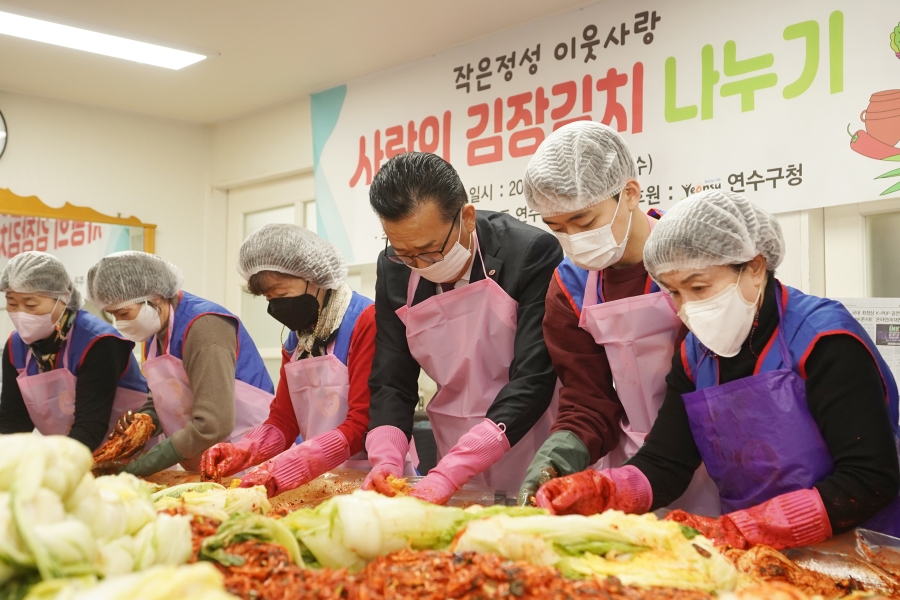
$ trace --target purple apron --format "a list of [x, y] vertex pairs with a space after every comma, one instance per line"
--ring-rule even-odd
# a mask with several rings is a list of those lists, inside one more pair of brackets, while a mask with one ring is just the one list
[[[776, 283], [776, 300], [779, 316], [777, 335], [783, 368], [768, 371], [719, 385], [715, 385], [684, 394], [683, 398], [694, 439], [708, 472], [719, 488], [723, 513], [749, 508], [786, 493], [809, 488], [832, 473], [834, 469], [832, 457], [819, 429], [808, 408], [805, 381], [791, 368], [792, 362], [783, 326], [784, 314], [781, 285]], [[896, 536], [900, 527], [900, 498], [862, 526]], [[698, 368], [707, 357], [705, 351], [699, 358]]]

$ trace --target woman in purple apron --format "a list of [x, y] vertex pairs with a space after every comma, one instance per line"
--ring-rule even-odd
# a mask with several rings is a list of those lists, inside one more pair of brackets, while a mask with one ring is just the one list
[[5, 348], [3, 360], [3, 385], [0, 397], [0, 433], [30, 432], [35, 429], [43, 435], [66, 435], [81, 442], [93, 450], [99, 446], [122, 414], [129, 410], [137, 410], [147, 400], [147, 385], [132, 353], [134, 344], [121, 336], [112, 326], [81, 308], [82, 299], [61, 262], [54, 256], [39, 252], [26, 252], [11, 258], [0, 277], [0, 292], [5, 292], [8, 312], [16, 329]]
[[[204, 453], [201, 468], [209, 480], [233, 475], [260, 464], [242, 478], [241, 487], [264, 485], [271, 497], [293, 489], [342, 464], [354, 468], [369, 467], [363, 444], [367, 426], [370, 394], [368, 383], [374, 349], [375, 327], [373, 302], [351, 290], [346, 281], [347, 270], [344, 259], [334, 246], [307, 229], [289, 224], [270, 224], [249, 236], [239, 250], [238, 271], [248, 282], [248, 292], [268, 299], [268, 313], [289, 331], [284, 344], [281, 377], [267, 420], [251, 431], [239, 443], [218, 443]], [[410, 462], [407, 474], [415, 474]], [[293, 445], [299, 435], [303, 443]]]
[[[274, 390], [261, 356], [239, 319], [221, 306], [183, 291], [181, 269], [154, 255], [131, 251], [116, 253], [103, 258], [88, 271], [87, 286], [92, 302], [115, 317], [115, 326], [121, 334], [135, 342], [144, 342], [145, 360], [142, 366], [152, 397], [139, 411], [152, 416], [157, 433], [165, 434], [165, 439], [128, 465], [125, 470], [140, 477], [180, 464], [187, 470], [199, 471], [201, 454], [211, 446], [225, 439], [235, 442], [265, 420]], [[124, 428], [134, 416], [130, 412], [121, 418], [117, 428]]]
[[560, 513], [597, 511], [618, 507], [617, 497], [631, 486], [650, 492], [635, 512], [657, 509], [687, 484], [692, 471], [702, 460], [719, 489], [724, 516], [714, 519], [677, 511], [669, 516], [724, 544], [740, 548], [759, 543], [781, 548], [813, 544], [858, 525], [897, 536], [900, 531], [900, 466], [898, 462], [898, 392], [894, 378], [868, 334], [839, 303], [809, 295], [781, 284], [773, 275], [784, 255], [784, 240], [776, 218], [734, 193], [710, 191], [683, 200], [661, 220], [645, 247], [644, 260], [650, 273], [671, 295], [690, 332], [675, 357], [667, 380], [669, 391], [656, 423], [640, 452], [615, 474], [579, 474], [549, 483], [538, 492], [540, 504]]

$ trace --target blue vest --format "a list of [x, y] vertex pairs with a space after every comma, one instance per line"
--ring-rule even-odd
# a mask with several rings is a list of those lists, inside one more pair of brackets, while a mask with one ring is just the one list
[[[792, 363], [791, 368], [802, 377], [806, 379], [806, 361], [820, 338], [830, 335], [843, 334], [850, 335], [865, 345], [877, 363], [886, 392], [886, 400], [894, 432], [898, 433], [898, 388], [892, 373], [875, 345], [865, 330], [839, 302], [806, 294], [796, 289], [785, 286], [776, 280], [776, 285], [782, 285], [784, 308], [784, 321], [782, 327], [786, 336]], [[682, 362], [689, 377], [694, 381], [697, 390], [719, 385], [718, 361], [710, 358], [701, 361], [703, 351], [697, 337], [689, 332], [682, 345]], [[781, 355], [775, 342], [777, 330], [757, 361], [756, 373], [772, 371], [783, 367]]]
[[[351, 338], [357, 322], [363, 311], [373, 304], [372, 300], [353, 292], [351, 299], [337, 332], [333, 353], [345, 366], [347, 365]], [[293, 355], [298, 343], [297, 333], [291, 331], [284, 345], [284, 351], [289, 355]]]
[[[274, 387], [263, 361], [252, 339], [239, 319], [222, 306], [186, 292], [181, 292], [179, 302], [174, 314], [174, 326], [168, 353], [177, 358], [182, 359], [185, 339], [191, 325], [200, 317], [206, 315], [215, 315], [233, 319], [238, 324], [238, 346], [235, 377], [238, 380], [274, 395]], [[145, 355], [149, 352], [150, 344], [146, 344]]]
[[[576, 315], [580, 318], [584, 302], [584, 292], [586, 287], [589, 271], [576, 266], [567, 256], [556, 269], [554, 276], [558, 284], [568, 299]], [[648, 283], [645, 288], [644, 295], [661, 291], [659, 287], [648, 275]], [[598, 287], [597, 292], [598, 304], [605, 302], [602, 291], [602, 274], [598, 279]], [[650, 217], [658, 220], [664, 215], [663, 211], [656, 209], [650, 209], [647, 213]]]
[[[84, 310], [79, 310], [76, 314], [75, 321], [67, 339], [63, 344], [57, 356], [55, 368], [62, 367], [64, 354], [68, 352], [68, 369], [74, 376], [78, 377], [78, 370], [94, 342], [103, 337], [113, 337], [125, 340], [114, 327], [96, 316]], [[140, 371], [136, 358], [131, 353], [128, 366], [124, 373], [120, 376], [119, 387], [142, 392], [149, 391], [146, 382]], [[10, 338], [10, 359], [17, 370], [24, 369], [27, 362], [29, 347], [15, 331]], [[31, 360], [27, 372], [28, 376], [40, 374], [36, 360]], [[126, 340], [132, 349], [135, 344]]]
[[[568, 299], [576, 315], [580, 318], [584, 303], [584, 294], [587, 283], [589, 271], [576, 266], [567, 256], [556, 270], [554, 276], [558, 284]], [[660, 291], [659, 287], [648, 275], [648, 283], [643, 293], [647, 294]], [[602, 291], [602, 274], [597, 280], [597, 292], [598, 304], [604, 302]]]

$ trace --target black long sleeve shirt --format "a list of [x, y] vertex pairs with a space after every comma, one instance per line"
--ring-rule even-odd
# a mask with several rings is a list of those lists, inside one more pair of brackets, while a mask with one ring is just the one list
[[[484, 270], [478, 256], [473, 260], [471, 283], [489, 276], [512, 298], [518, 302], [517, 321], [513, 359], [509, 367], [509, 383], [502, 388], [487, 411], [486, 418], [505, 425], [508, 441], [512, 447], [530, 431], [550, 405], [557, 379], [544, 340], [542, 328], [547, 290], [554, 271], [563, 258], [563, 253], [554, 236], [502, 213], [478, 210], [476, 222], [480, 251], [484, 262]], [[376, 331], [374, 359], [369, 384], [371, 390], [369, 430], [384, 425], [395, 426], [411, 437], [414, 412], [418, 399], [418, 378], [420, 366], [411, 353], [407, 342], [405, 326], [395, 312], [406, 304], [410, 268], [386, 260], [383, 253], [378, 257], [375, 306]], [[423, 278], [419, 283], [413, 301], [415, 305], [435, 295], [435, 285]], [[467, 331], [475, 342], [483, 332]]]
[[[81, 442], [93, 451], [100, 446], [109, 427], [112, 408], [120, 377], [127, 368], [131, 353], [131, 343], [114, 337], [102, 337], [91, 346], [79, 368], [76, 382], [74, 422], [68, 436]], [[0, 434], [31, 432], [34, 427], [17, 382], [18, 373], [11, 360], [8, 344], [4, 349], [2, 360], [2, 391], [0, 395]]]
[[[834, 533], [839, 533], [863, 523], [895, 499], [900, 491], [900, 468], [882, 380], [877, 365], [866, 347], [850, 335], [830, 335], [817, 341], [806, 363], [806, 390], [809, 409], [832, 455], [834, 466], [834, 473], [813, 484], [821, 496]], [[653, 510], [666, 506], [682, 495], [702, 461], [691, 431], [682, 395], [697, 389], [683, 368], [679, 349], [675, 352], [671, 371], [667, 377], [668, 391], [657, 420], [639, 453], [629, 461], [648, 477], [653, 491]], [[719, 357], [720, 381], [725, 383], [752, 375], [760, 352], [776, 331], [778, 318], [775, 296], [776, 279], [770, 275], [767, 283], [757, 329], [734, 358]]]

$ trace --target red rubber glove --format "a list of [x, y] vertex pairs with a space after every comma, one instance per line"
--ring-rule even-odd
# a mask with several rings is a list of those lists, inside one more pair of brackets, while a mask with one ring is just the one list
[[590, 469], [568, 476], [550, 480], [539, 489], [535, 497], [538, 506], [546, 509], [553, 514], [579, 514], [587, 516], [613, 509], [633, 514], [641, 514], [649, 511], [652, 504], [652, 489], [645, 475], [637, 467], [629, 466], [601, 471]]
[[718, 546], [729, 546], [739, 549], [749, 549], [750, 544], [728, 516], [714, 518], [691, 514], [681, 510], [675, 510], [665, 515], [665, 520], [673, 521], [694, 529]]
[[745, 549], [753, 545], [764, 544], [780, 550], [817, 543], [830, 538], [832, 534], [831, 524], [818, 491], [814, 489], [801, 490], [781, 495], [751, 508], [733, 512], [716, 519], [693, 515], [675, 510], [665, 518], [695, 528], [717, 545], [728, 545], [736, 548]]
[[395, 490], [387, 483], [386, 478], [392, 475], [398, 478], [402, 477], [405, 458], [409, 450], [409, 441], [403, 431], [398, 428], [386, 425], [375, 428], [367, 434], [365, 445], [369, 461], [373, 467], [363, 482], [362, 489], [367, 490], [373, 490], [387, 496], [392, 497], [396, 495]]
[[244, 488], [248, 488], [258, 486], [262, 486], [266, 488], [267, 493], [267, 497], [271, 498], [277, 495], [277, 483], [273, 473], [268, 469], [269, 463], [267, 463], [257, 467], [248, 472], [241, 480], [239, 487]]
[[335, 429], [319, 435], [298, 445], [292, 447], [247, 473], [241, 480], [240, 487], [264, 486], [270, 498], [305, 484], [322, 474], [340, 465], [350, 457], [349, 443], [341, 432]]
[[211, 480], [218, 481], [222, 478], [230, 476], [268, 459], [276, 455], [284, 449], [285, 444], [282, 432], [275, 426], [263, 423], [246, 434], [238, 444], [222, 443], [216, 444], [203, 453], [201, 460], [201, 475], [204, 480]]
[[501, 459], [511, 447], [504, 433], [505, 429], [488, 419], [484, 419], [462, 436], [450, 451], [416, 486], [410, 493], [411, 496], [440, 505], [445, 504], [460, 487]]

